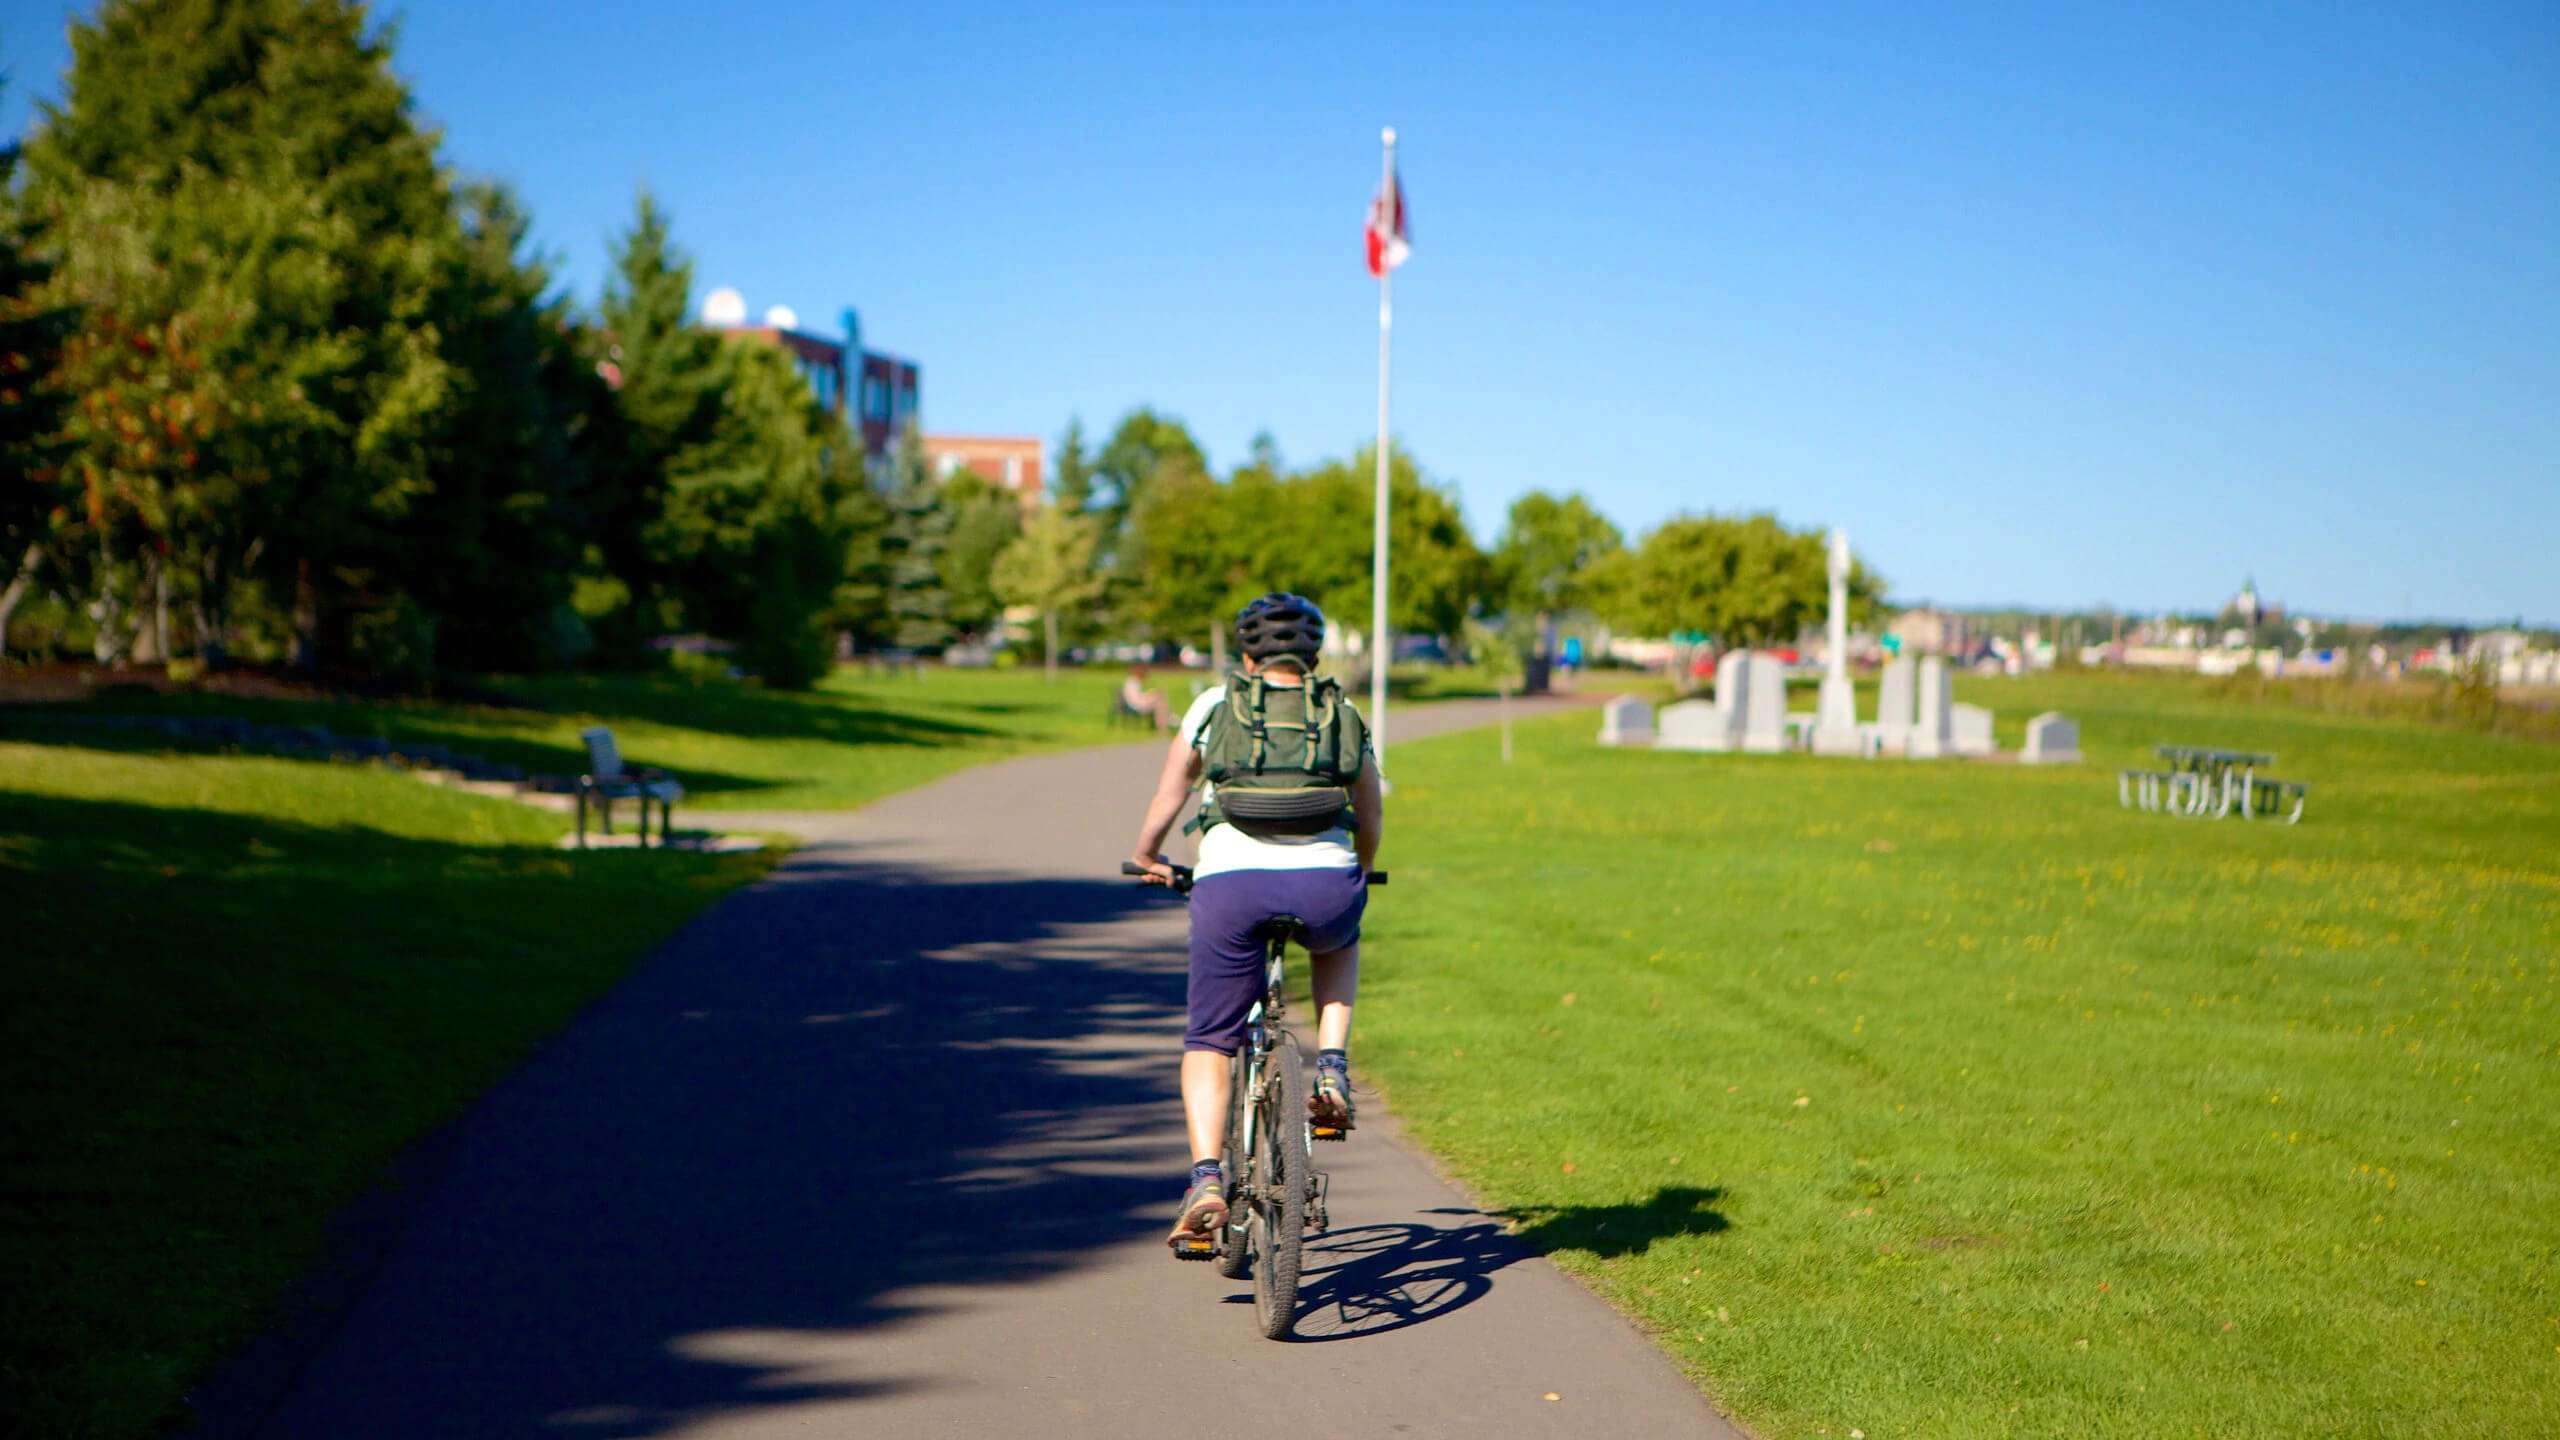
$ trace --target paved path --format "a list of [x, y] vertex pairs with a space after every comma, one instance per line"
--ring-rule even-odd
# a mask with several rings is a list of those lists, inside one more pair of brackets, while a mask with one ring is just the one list
[[[808, 847], [682, 932], [451, 1132], [376, 1274], [254, 1433], [275, 1437], [562, 1436], [1199, 1436], [1230, 1429], [1243, 1406], [1277, 1406], [1285, 1433], [1315, 1436], [1731, 1436], [1735, 1434], [1641, 1335], [1441, 1182], [1374, 1105], [1354, 1143], [1326, 1149], [1337, 1229], [1314, 1244], [1295, 1345], [1257, 1338], [1247, 1284], [1169, 1259], [1159, 1243], [1185, 1158], [1171, 1064], [1183, 992], [1181, 906], [1112, 877], [1162, 750], [1153, 744], [1002, 762], [815, 824]], [[1398, 714], [1398, 737], [1483, 719], [1481, 706]]]

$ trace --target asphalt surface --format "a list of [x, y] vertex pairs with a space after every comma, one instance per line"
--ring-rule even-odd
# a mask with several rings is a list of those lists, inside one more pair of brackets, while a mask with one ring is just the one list
[[[1153, 743], [991, 764], [847, 815], [770, 817], [811, 837], [781, 868], [690, 925], [436, 1143], [348, 1298], [273, 1376], [274, 1384], [220, 1428], [273, 1437], [972, 1436], [1033, 1428], [1049, 1436], [1192, 1437], [1258, 1424], [1310, 1436], [1738, 1436], [1629, 1323], [1504, 1232], [1403, 1142], [1373, 1094], [1352, 1143], [1318, 1148], [1332, 1179], [1333, 1232], [1312, 1241], [1294, 1344], [1260, 1339], [1245, 1282], [1170, 1259], [1161, 1243], [1187, 1159], [1173, 1074], [1183, 1011], [1182, 906], [1115, 876], [1163, 749]], [[1393, 739], [1484, 720], [1487, 706], [1401, 710]]]

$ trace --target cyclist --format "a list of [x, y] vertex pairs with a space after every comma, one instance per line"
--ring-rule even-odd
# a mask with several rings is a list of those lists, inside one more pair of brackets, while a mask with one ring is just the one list
[[1381, 791], [1363, 719], [1332, 680], [1316, 674], [1326, 622], [1312, 601], [1276, 592], [1252, 601], [1235, 618], [1241, 670], [1192, 702], [1171, 745], [1131, 857], [1156, 885], [1172, 883], [1172, 868], [1160, 851], [1193, 788], [1207, 777], [1190, 909], [1188, 1019], [1180, 1074], [1192, 1165], [1170, 1242], [1215, 1231], [1227, 1218], [1221, 1155], [1231, 1090], [1230, 1060], [1243, 1040], [1245, 1017], [1263, 991], [1264, 957], [1256, 928], [1277, 915], [1297, 918], [1310, 955], [1320, 1048], [1310, 1122], [1349, 1131], [1354, 1117], [1346, 1048], [1357, 982], [1359, 927], [1380, 839]]

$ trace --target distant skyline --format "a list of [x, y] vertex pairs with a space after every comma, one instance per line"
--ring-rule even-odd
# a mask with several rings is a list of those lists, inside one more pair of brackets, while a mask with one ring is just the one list
[[[591, 303], [641, 184], [666, 202], [702, 293], [726, 284], [825, 333], [854, 304], [869, 343], [919, 360], [931, 429], [1056, 437], [1073, 414], [1096, 436], [1139, 403], [1186, 419], [1223, 470], [1266, 428], [1294, 464], [1351, 452], [1374, 425], [1375, 288], [1361, 267], [1358, 222], [1377, 177], [1379, 125], [1397, 126], [1416, 251], [1397, 277], [1396, 431], [1489, 542], [1519, 492], [1583, 490], [1633, 535], [1677, 511], [1773, 509], [1793, 525], [1841, 525], [1900, 600], [2045, 608], [2210, 609], [2253, 574], [2267, 597], [2322, 616], [2560, 620], [2560, 6], [1969, 8], [1947, 16], [1882, 5], [1800, 11], [1409, 6], [1268, 17], [1165, 7], [918, 7], [439, 4], [397, 8], [397, 65], [455, 170], [517, 188], [565, 285]], [[22, 135], [62, 83], [66, 6], [0, 0], [0, 133]]]

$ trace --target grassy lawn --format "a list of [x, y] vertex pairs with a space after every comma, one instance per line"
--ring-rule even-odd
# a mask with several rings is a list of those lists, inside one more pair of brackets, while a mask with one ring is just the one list
[[[1528, 723], [1508, 771], [1481, 730], [1403, 749], [1388, 862], [1399, 881], [1374, 910], [1362, 1053], [1416, 1133], [1530, 1235], [1626, 1309], [1764, 1436], [2507, 1436], [2548, 1432], [2560, 1363], [2560, 748], [2442, 728], [2238, 702], [2172, 679], [2062, 676], [1957, 682], [1957, 698], [1995, 707], [2005, 745], [2043, 708], [2080, 718], [2091, 763], [2065, 768], [1603, 751], [1588, 713]], [[2119, 811], [2112, 772], [2165, 740], [2271, 750], [2314, 791], [2301, 827]]]
[[[928, 669], [920, 679], [871, 674], [841, 668], [811, 693], [794, 695], [727, 680], [691, 680], [671, 674], [512, 677], [491, 684], [505, 703], [246, 698], [229, 694], [121, 694], [67, 709], [234, 715], [264, 722], [322, 724], [341, 734], [431, 742], [538, 771], [576, 774], [587, 765], [580, 730], [599, 723], [611, 726], [628, 761], [667, 769], [683, 779], [689, 793], [678, 813], [722, 809], [785, 810], [851, 808], [992, 757], [1138, 735], [1108, 726], [1109, 699], [1123, 672], [1107, 668], [1063, 672], [1056, 686], [1044, 684], [1036, 672]], [[1152, 682], [1180, 704], [1190, 698], [1183, 674], [1166, 670]], [[6, 712], [0, 712], [0, 737], [11, 731]]]
[[[177, 1415], [185, 1388], [265, 1318], [274, 1299], [321, 1251], [327, 1219], [374, 1181], [402, 1146], [452, 1116], [703, 905], [766, 870], [773, 856], [555, 849], [567, 821], [552, 812], [438, 788], [369, 766], [149, 749], [131, 732], [45, 731], [0, 710], [0, 1086], [8, 1095], [0, 1147], [0, 1434], [139, 1436]], [[1104, 698], [1117, 673], [1043, 685], [1036, 675], [932, 672], [921, 680], [842, 678], [814, 697], [781, 697], [734, 685], [616, 677], [517, 685], [524, 707], [116, 695], [89, 708], [182, 710], [323, 723], [343, 733], [415, 736], [547, 768], [578, 769], [577, 728], [597, 717], [616, 727], [631, 757], [678, 770], [702, 800], [763, 807], [850, 805], [999, 754], [1103, 738]]]

